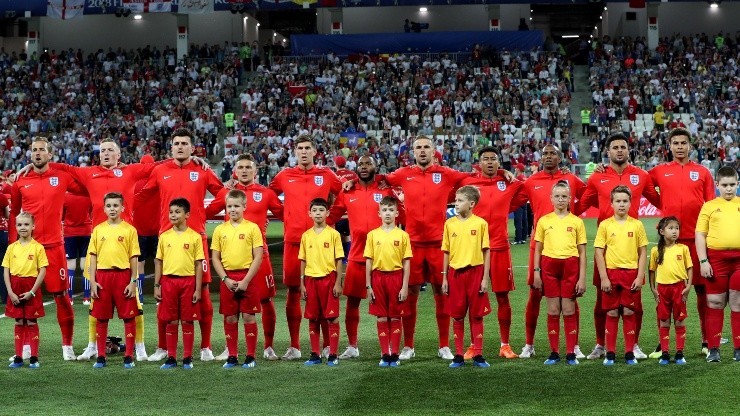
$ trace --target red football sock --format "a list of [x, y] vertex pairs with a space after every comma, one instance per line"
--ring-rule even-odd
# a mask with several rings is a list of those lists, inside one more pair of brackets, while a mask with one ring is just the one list
[[244, 327], [246, 343], [247, 356], [255, 357], [256, 352], [256, 348], [258, 337], [258, 326], [256, 322], [250, 323], [244, 323]]
[[62, 336], [62, 346], [69, 346], [73, 345], [74, 321], [74, 312], [68, 297], [64, 296], [53, 296], [57, 307], [57, 318], [60, 328]]
[[628, 315], [623, 313], [623, 333], [625, 345], [625, 352], [632, 352], [635, 344], [636, 336], [636, 318], [635, 314]]
[[482, 316], [477, 318], [473, 318], [470, 320], [471, 330], [474, 335], [471, 341], [473, 346], [474, 356], [481, 355], [483, 350], [484, 332], [484, 325]]
[[542, 297], [542, 292], [536, 289], [530, 288], [529, 297], [526, 307], [525, 314], [525, 343], [529, 345], [534, 345], [534, 341], [535, 335]]
[[392, 319], [389, 324], [390, 332], [390, 348], [391, 354], [399, 354], [400, 348], [402, 325], [401, 320], [396, 319]]
[[575, 306], [575, 312], [574, 317], [575, 315], [576, 330], [576, 334], [575, 345], [579, 345], [580, 326], [580, 308], [577, 300], [578, 299], [574, 300]]
[[573, 354], [578, 341], [578, 330], [579, 332], [577, 314], [567, 315], [563, 316], [564, 326], [566, 345], [566, 354]]
[[226, 344], [229, 356], [237, 357], [239, 355], [238, 348], [238, 322], [228, 322], [224, 319], [224, 331], [226, 340]]
[[272, 298], [261, 300], [262, 316], [262, 324], [264, 336], [264, 349], [266, 349], [273, 346], [275, 328], [276, 324], [276, 312], [274, 303]]
[[495, 293], [498, 306], [498, 320], [501, 343], [505, 344], [509, 343], [510, 330], [512, 317], [512, 310], [507, 292]]
[[136, 323], [134, 318], [124, 320], [125, 346], [125, 356], [132, 357], [134, 352], [136, 332]]
[[290, 338], [290, 346], [297, 349], [300, 349], [300, 329], [302, 317], [301, 304], [300, 302], [301, 298], [301, 294], [298, 288], [289, 287], [286, 300], [286, 315]]
[[167, 326], [168, 324], [166, 320], [157, 319], [158, 331], [158, 342], [157, 347], [161, 349], [168, 350], [167, 335]]
[[329, 324], [327, 319], [323, 318], [322, 318], [318, 321], [320, 322], [322, 338], [322, 349], [330, 346], [329, 332]]
[[357, 347], [358, 337], [358, 329], [360, 318], [360, 306], [361, 298], [348, 296], [346, 301], [345, 324], [348, 340], [350, 346]]
[[418, 298], [419, 298], [418, 294], [409, 294], [407, 299], [408, 313], [402, 317], [402, 321], [404, 341], [404, 346], [414, 348], [415, 342], [414, 338], [417, 318]]
[[30, 341], [31, 356], [38, 357], [39, 351], [39, 343], [40, 339], [39, 330], [38, 324], [34, 324], [32, 325], [27, 325], [25, 331]]
[[310, 340], [311, 352], [319, 355], [321, 354], [320, 341], [320, 326], [319, 321], [315, 320], [309, 320], [309, 338]]
[[669, 352], [670, 350], [670, 327], [667, 327], [659, 326], [659, 330], [660, 344], [662, 352]]
[[98, 352], [98, 356], [105, 358], [106, 356], [106, 347], [108, 332], [108, 321], [106, 320], [102, 321], [98, 320], [96, 324], [96, 340]]
[[676, 338], [676, 347], [677, 351], [683, 351], [685, 347], [686, 335], [686, 329], [685, 325], [680, 327], [676, 326], [675, 328]]
[[719, 348], [724, 322], [724, 309], [715, 309], [708, 307], [705, 313], [705, 327], [708, 335], [707, 340], [709, 348]]
[[390, 327], [387, 321], [377, 321], [377, 331], [380, 348], [381, 356], [387, 354], [391, 354], [390, 341], [391, 335], [389, 331]]
[[639, 344], [639, 338], [642, 325], [643, 317], [643, 312], [641, 308], [638, 310], [634, 310], [635, 322], [635, 344]]
[[548, 314], [547, 324], [548, 336], [549, 343], [551, 351], [559, 353], [559, 346], [560, 324], [560, 315], [552, 315]]
[[[607, 325], [607, 316], [606, 311], [602, 310], [601, 304], [602, 294], [601, 290], [597, 288], [597, 299], [596, 303], [594, 307], [594, 322], [596, 341], [597, 345], [605, 345], [605, 333]], [[616, 331], [614, 335], [616, 341]], [[609, 350], [610, 352], [614, 352], [613, 350]]]
[[735, 349], [740, 348], [740, 312], [732, 311], [730, 316], [731, 320], [731, 331], [733, 339], [733, 344]]
[[696, 303], [701, 333], [702, 338], [702, 342], [706, 342], [707, 338], [707, 334], [705, 326], [706, 313], [707, 307], [707, 296], [706, 291], [704, 286], [694, 286], [696, 294]]
[[450, 317], [446, 312], [444, 303], [445, 301], [444, 295], [434, 295], [436, 314], [436, 319], [438, 328], [439, 348], [449, 347]]
[[23, 346], [24, 346], [26, 335], [26, 326], [21, 324], [16, 324], [14, 328], [15, 353], [16, 357], [22, 357]]
[[338, 351], [339, 338], [340, 332], [340, 325], [338, 321], [334, 323], [327, 323], [328, 328], [329, 342], [330, 355], [336, 355]]
[[607, 352], [615, 352], [616, 348], [616, 342], [619, 323], [619, 316], [614, 316], [606, 315], [605, 330], [605, 334], [604, 338], [605, 342], [605, 348]]
[[211, 340], [213, 321], [213, 317], [214, 311], [213, 306], [208, 289], [208, 286], [204, 286], [200, 303], [200, 320], [198, 321], [201, 334], [201, 343], [200, 348], [211, 348]]
[[183, 358], [192, 357], [193, 353], [194, 341], [195, 337], [194, 328], [194, 321], [182, 321], [183, 345]]
[[464, 319], [453, 319], [452, 322], [454, 337], [455, 355], [464, 355], [464, 334], [465, 328]]
[[177, 358], [178, 338], [178, 323], [166, 323], [166, 340], [168, 355], [170, 357]]

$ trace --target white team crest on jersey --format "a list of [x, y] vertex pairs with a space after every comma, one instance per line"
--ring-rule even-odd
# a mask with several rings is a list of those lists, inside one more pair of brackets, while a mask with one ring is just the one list
[[695, 171], [690, 171], [690, 172], [689, 176], [692, 181], [697, 181], [699, 178], [699, 172]]
[[192, 182], [196, 182], [197, 181], [199, 177], [199, 173], [197, 172], [190, 172], [189, 175], [189, 177]]
[[50, 185], [55, 187], [58, 186], [59, 182], [59, 178], [57, 177], [50, 177], [49, 179]]
[[640, 180], [639, 176], [637, 175], [630, 175], [630, 183], [635, 186], [639, 184]]
[[497, 188], [501, 191], [507, 190], [506, 189], [507, 187], [505, 182], [503, 181], [497, 181]]
[[123, 174], [122, 170], [118, 169], [114, 169], [113, 172], [113, 174], [117, 177], [122, 177], [123, 175]]
[[324, 182], [324, 180], [323, 176], [316, 175], [315, 177], [314, 175], [314, 182], [316, 186], [322, 186]]
[[261, 202], [262, 200], [262, 193], [260, 192], [253, 192], [253, 200], [256, 202]]
[[382, 199], [383, 195], [380, 193], [374, 193], [373, 196], [374, 201], [377, 203], [379, 203]]
[[440, 173], [433, 173], [432, 176], [432, 180], [434, 184], [440, 184], [442, 180], [442, 174]]

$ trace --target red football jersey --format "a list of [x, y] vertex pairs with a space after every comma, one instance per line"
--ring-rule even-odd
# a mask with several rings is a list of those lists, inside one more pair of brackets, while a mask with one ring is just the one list
[[424, 171], [417, 165], [401, 168], [384, 177], [390, 185], [401, 187], [404, 194], [404, 203], [414, 208], [406, 215], [406, 230], [410, 236], [410, 241], [419, 245], [436, 246], [441, 244], [448, 201], [452, 191], [458, 188], [461, 181], [471, 175], [467, 173], [459, 172], [449, 168], [437, 165], [431, 165]]
[[474, 214], [484, 219], [488, 224], [490, 250], [501, 250], [509, 247], [508, 234], [508, 214], [519, 207], [527, 201], [527, 197], [523, 189], [523, 183], [517, 180], [510, 183], [500, 176], [489, 178], [479, 174], [462, 180], [459, 186], [472, 185], [479, 189], [481, 196], [480, 200], [473, 210]]
[[[351, 245], [347, 260], [359, 262], [365, 262], [364, 252], [367, 235], [370, 231], [381, 226], [382, 221], [379, 215], [379, 201], [386, 196], [394, 196], [393, 189], [379, 189], [377, 181], [366, 188], [357, 182], [352, 189], [340, 193], [331, 209], [328, 223], [333, 225], [347, 212], [350, 227]], [[399, 203], [399, 211], [403, 213], [403, 206]], [[402, 213], [397, 219], [397, 223], [401, 222]]]
[[160, 234], [166, 231], [172, 227], [169, 218], [169, 204], [173, 199], [182, 197], [188, 200], [191, 206], [190, 215], [186, 224], [195, 231], [201, 234], [205, 234], [205, 224], [206, 218], [204, 200], [207, 191], [216, 196], [223, 189], [223, 185], [212, 170], [205, 170], [200, 166], [191, 161], [182, 166], [178, 166], [173, 160], [168, 160], [154, 168], [146, 184], [136, 196], [135, 205], [152, 197], [157, 197], [157, 189], [160, 203]]
[[[266, 230], [268, 222], [267, 216], [268, 210], [277, 218], [283, 219], [283, 206], [277, 195], [270, 189], [259, 184], [255, 183], [248, 186], [240, 184], [236, 184], [235, 188], [244, 191], [247, 197], [246, 209], [244, 213], [244, 218], [249, 221], [254, 223], [260, 228], [263, 239], [264, 256], [269, 256], [266, 235]], [[225, 207], [225, 198], [229, 191], [228, 189], [223, 189], [206, 208], [206, 218], [209, 218], [221, 212]], [[224, 217], [224, 222], [229, 220], [228, 213]]]
[[[570, 205], [572, 209], [575, 205], [575, 201], [580, 198], [586, 188], [586, 184], [579, 178], [575, 175], [571, 173], [564, 174], [559, 171], [553, 174], [543, 171], [539, 171], [528, 178], [524, 183], [524, 190], [529, 200], [533, 213], [534, 224], [533, 231], [536, 229], [537, 222], [541, 217], [555, 211], [551, 199], [552, 187], [558, 182], [562, 180], [569, 182], [571, 190], [571, 198]], [[532, 245], [535, 243], [532, 238]]]
[[65, 237], [74, 236], [90, 236], [92, 232], [92, 222], [91, 215], [92, 205], [89, 196], [75, 195], [68, 192], [64, 196], [63, 215], [64, 226], [63, 231]]
[[[158, 195], [152, 195], [145, 200], [136, 200], [133, 209], [133, 224], [136, 229], [139, 236], [158, 236], [160, 228], [160, 201]], [[148, 178], [137, 181], [134, 187], [134, 194], [139, 193], [147, 183]]]
[[680, 239], [689, 239], [693, 241], [695, 236], [695, 227], [702, 205], [706, 202], [715, 198], [715, 186], [711, 173], [704, 167], [691, 161], [684, 166], [674, 161], [669, 163], [663, 163], [650, 170], [649, 174], [655, 184], [659, 189], [661, 197], [661, 209], [664, 216], [676, 216], [680, 222]]
[[343, 183], [349, 180], [358, 181], [359, 179], [357, 175], [354, 171], [347, 169], [342, 168], [336, 170], [336, 174], [339, 178], [342, 183]]
[[611, 205], [611, 192], [617, 185], [626, 185], [632, 192], [632, 202], [628, 215], [634, 218], [638, 218], [639, 200], [643, 196], [654, 206], [660, 209], [660, 197], [655, 188], [652, 180], [647, 172], [632, 165], [628, 165], [620, 175], [612, 167], [606, 167], [604, 173], [594, 172], [588, 181], [586, 189], [576, 205], [574, 214], [579, 215], [590, 207], [598, 207], [599, 211], [598, 223], [614, 215], [613, 209]]
[[290, 243], [299, 244], [303, 233], [314, 225], [309, 215], [309, 207], [310, 201], [316, 198], [328, 199], [331, 194], [338, 195], [341, 190], [341, 182], [334, 172], [325, 167], [315, 166], [307, 170], [300, 167], [287, 168], [279, 172], [272, 181], [269, 186], [277, 195], [284, 194], [284, 205], [285, 241]]
[[32, 170], [25, 176], [20, 177], [13, 184], [11, 190], [11, 213], [9, 229], [9, 243], [17, 240], [17, 231], [15, 225], [15, 218], [22, 211], [29, 212], [34, 216], [35, 222], [34, 239], [46, 248], [50, 248], [63, 244], [62, 229], [62, 218], [65, 192], [69, 191], [76, 194], [84, 194], [85, 192], [69, 173], [59, 170], [50, 167], [46, 172], [39, 174]]
[[124, 209], [120, 217], [128, 223], [133, 224], [133, 209], [135, 194], [135, 186], [137, 181], [148, 178], [156, 164], [150, 163], [139, 163], [108, 169], [101, 166], [83, 167], [77, 167], [65, 164], [51, 163], [51, 167], [71, 173], [77, 181], [85, 187], [92, 203], [92, 222], [94, 226], [108, 220], [104, 210], [104, 196], [110, 192], [120, 192], [124, 198]]

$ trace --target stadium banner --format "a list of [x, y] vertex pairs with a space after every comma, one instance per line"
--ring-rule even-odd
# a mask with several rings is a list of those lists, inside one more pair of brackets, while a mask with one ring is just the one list
[[209, 13], [214, 12], [214, 0], [179, 0], [177, 12], [183, 14], [198, 14]]
[[123, 0], [122, 4], [124, 8], [130, 10], [134, 13], [145, 13], [168, 12], [172, 12], [172, 1], [168, 0]]
[[84, 13], [85, 0], [48, 0], [47, 11], [47, 17], [66, 20], [76, 18], [82, 16]]
[[366, 138], [366, 132], [356, 132], [344, 131], [340, 133], [340, 143], [346, 147], [355, 148], [355, 147], [364, 145]]

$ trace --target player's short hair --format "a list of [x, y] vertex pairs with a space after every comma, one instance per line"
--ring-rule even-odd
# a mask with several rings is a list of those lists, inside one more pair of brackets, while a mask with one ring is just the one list
[[561, 149], [557, 146], [551, 143], [547, 143], [549, 144], [545, 144], [541, 149], [543, 152], [546, 147], [552, 147], [555, 151], [558, 156], [558, 157], [562, 159], [562, 153]]
[[631, 201], [632, 197], [632, 192], [629, 187], [628, 187], [624, 185], [619, 185], [615, 187], [611, 190], [610, 196], [610, 200], [613, 201], [616, 194], [621, 193], [628, 195], [628, 196]]
[[22, 218], [30, 219], [31, 223], [35, 223], [35, 220], [33, 215], [29, 212], [23, 211], [25, 212], [21, 212], [16, 216], [16, 220]]
[[357, 159], [358, 161], [363, 158], [367, 158], [371, 160], [372, 164], [377, 167], [377, 160], [372, 155], [368, 154], [364, 154]]
[[719, 168], [717, 172], [716, 179], [717, 182], [724, 178], [732, 178], [736, 180], [738, 179], [738, 173], [736, 169], [734, 167], [730, 166], [724, 166], [720, 168]]
[[44, 142], [47, 150], [48, 152], [52, 152], [52, 148], [51, 144], [49, 140], [46, 136], [40, 135], [39, 136], [35, 136], [32, 140], [32, 144], [35, 142]]
[[680, 127], [671, 130], [668, 136], [667, 142], [670, 144], [673, 137], [678, 136], [686, 136], [688, 139], [689, 143], [692, 143], [692, 138], [691, 133], [687, 129]]
[[396, 197], [390, 195], [382, 198], [380, 202], [379, 201], [379, 206], [390, 206], [397, 207], [398, 205], [398, 201]]
[[328, 210], [329, 208], [329, 204], [327, 200], [323, 198], [316, 198], [312, 200], [311, 201], [309, 205], [309, 209], [311, 209], [316, 206], [323, 207]]
[[423, 135], [419, 135], [415, 137], [412, 143], [412, 148], [418, 140], [428, 140], [432, 143], [434, 143], [434, 141], [430, 137]]
[[464, 196], [468, 200], [473, 202], [477, 204], [480, 199], [480, 191], [474, 186], [467, 185], [458, 189], [455, 193]]
[[104, 195], [103, 202], [107, 201], [109, 199], [119, 199], [122, 205], [124, 202], [124, 198], [121, 192], [109, 192]]
[[183, 127], [180, 127], [175, 130], [172, 134], [170, 139], [172, 140], [176, 137], [188, 137], [192, 145], [194, 142], [194, 135], [191, 130], [188, 129]]
[[551, 191], [553, 192], [557, 189], [563, 189], [567, 190], [570, 193], [571, 190], [570, 185], [567, 181], [563, 180], [559, 180], [556, 184], [554, 184]]
[[251, 154], [247, 153], [243, 153], [238, 156], [236, 161], [237, 163], [240, 161], [246, 160], [250, 161], [255, 162], [255, 159]]
[[171, 201], [169, 205], [170, 208], [175, 207], [177, 207], [182, 208], [185, 213], [189, 213], [191, 208], [190, 202], [185, 198], [181, 197], [171, 200]]
[[120, 152], [120, 146], [117, 141], [110, 137], [106, 137], [108, 138], [105, 138], [100, 141], [100, 145], [104, 144], [105, 143], [113, 143]]
[[608, 150], [610, 148], [611, 144], [615, 141], [619, 141], [621, 140], [626, 142], [629, 147], [629, 141], [628, 139], [624, 134], [620, 133], [616, 133], [611, 135], [610, 135], [606, 141], [605, 146]]
[[500, 159], [500, 153], [498, 149], [496, 147], [492, 146], [486, 146], [482, 148], [481, 148], [478, 154], [479, 160], [480, 158], [485, 153], [495, 153], [498, 159]]
[[225, 199], [237, 199], [241, 200], [242, 204], [246, 204], [246, 199], [247, 199], [246, 195], [244, 191], [237, 189], [233, 189], [235, 190], [230, 190], [227, 194]]
[[296, 147], [300, 144], [303, 143], [309, 143], [313, 149], [316, 149], [316, 146], [311, 136], [306, 134], [302, 134], [304, 135], [301, 135], [296, 138], [294, 143]]

